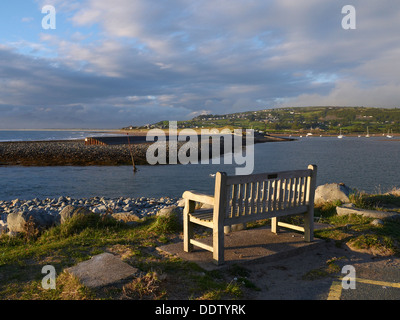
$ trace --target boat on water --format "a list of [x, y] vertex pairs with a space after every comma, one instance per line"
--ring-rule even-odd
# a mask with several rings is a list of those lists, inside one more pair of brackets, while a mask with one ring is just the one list
[[369, 133], [369, 129], [367, 126], [367, 133], [365, 137], [369, 138], [370, 137]]
[[393, 138], [393, 136], [392, 129], [390, 135], [388, 130], [388, 134], [385, 136], [388, 138]]
[[342, 135], [342, 131], [340, 128], [340, 134], [338, 136], [339, 139], [341, 139], [345, 136]]

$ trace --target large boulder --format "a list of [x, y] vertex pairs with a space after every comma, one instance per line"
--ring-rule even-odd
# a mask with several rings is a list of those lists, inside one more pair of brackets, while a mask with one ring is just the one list
[[51, 227], [57, 223], [57, 217], [46, 213], [41, 212], [23, 211], [19, 211], [11, 213], [7, 216], [7, 226], [11, 234], [19, 233], [23, 233], [27, 231], [27, 222], [31, 223], [34, 228], [40, 231], [45, 229]]
[[113, 213], [111, 216], [115, 219], [122, 222], [130, 224], [134, 224], [136, 222], [141, 221], [141, 218], [136, 214], [132, 212], [121, 212], [117, 213]]
[[172, 206], [165, 207], [159, 210], [156, 215], [158, 217], [162, 217], [171, 218], [175, 220], [181, 225], [183, 225], [183, 220], [182, 209], [179, 207], [174, 205], [170, 205]]
[[351, 188], [342, 183], [332, 183], [323, 185], [317, 187], [315, 191], [315, 197], [314, 201], [316, 205], [317, 205], [329, 202], [341, 201], [342, 203], [346, 203], [350, 202], [349, 195], [353, 192]]
[[336, 207], [336, 211], [338, 215], [339, 216], [355, 214], [370, 218], [381, 219], [398, 219], [400, 218], [400, 214], [397, 212], [392, 212], [373, 210], [369, 210], [358, 208], [355, 207], [354, 204], [344, 204], [344, 205]]
[[60, 213], [60, 220], [61, 224], [65, 223], [68, 219], [76, 215], [83, 215], [92, 213], [92, 211], [91, 211], [85, 207], [79, 207], [71, 205], [67, 205], [67, 206], [63, 208], [63, 209]]
[[161, 216], [168, 217], [172, 216], [179, 217], [181, 214], [181, 210], [178, 206], [172, 205], [171, 206], [165, 207], [161, 209], [157, 212], [157, 217]]

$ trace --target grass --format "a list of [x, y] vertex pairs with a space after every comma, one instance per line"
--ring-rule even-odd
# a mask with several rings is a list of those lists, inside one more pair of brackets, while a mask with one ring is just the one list
[[[337, 246], [349, 245], [353, 249], [380, 255], [398, 255], [400, 252], [400, 219], [390, 220], [385, 220], [382, 224], [374, 225], [370, 223], [375, 219], [365, 217], [358, 215], [350, 215], [340, 216], [336, 215], [336, 207], [342, 204], [339, 202], [334, 203], [327, 203], [321, 206], [315, 208], [315, 214], [321, 222], [327, 223], [333, 226], [332, 228], [320, 230], [316, 230], [316, 236], [321, 238], [333, 240]], [[350, 196], [350, 201], [358, 208], [373, 210], [394, 211], [400, 212], [400, 195], [395, 188], [391, 192], [383, 194], [368, 194], [358, 192]]]
[[[225, 271], [206, 271], [195, 264], [180, 259], [159, 254], [156, 247], [179, 239], [181, 227], [175, 217], [149, 218], [131, 225], [119, 222], [106, 215], [89, 214], [74, 216], [65, 223], [39, 233], [28, 224], [26, 233], [13, 237], [4, 234], [0, 236], [0, 299], [46, 300], [145, 299], [157, 300], [161, 299], [198, 299], [207, 300], [244, 298], [249, 293], [262, 290], [256, 284], [250, 281], [251, 275], [250, 271], [241, 265], [234, 265]], [[396, 220], [386, 220], [380, 225], [371, 225], [372, 219], [356, 215], [344, 216], [336, 216], [336, 208], [340, 202], [326, 204], [315, 208], [315, 215], [320, 222], [330, 224], [331, 228], [315, 230], [316, 237], [332, 241], [338, 246], [348, 245], [353, 249], [377, 255], [398, 255], [400, 251], [400, 222]], [[127, 283], [94, 290], [88, 288], [63, 270], [102, 252], [110, 252], [118, 256], [125, 262], [139, 269], [140, 275]], [[359, 207], [396, 210], [395, 206], [400, 206], [400, 195], [392, 193], [375, 195], [359, 194], [351, 199]], [[337, 273], [339, 258], [326, 262], [326, 266], [320, 269], [311, 271], [304, 276], [304, 280], [314, 280]], [[54, 266], [57, 272], [56, 290], [44, 290], [40, 284], [44, 276], [41, 271], [42, 267], [49, 264]], [[249, 228], [257, 228], [269, 222], [265, 220], [256, 223], [248, 224]]]
[[351, 195], [350, 196], [350, 200], [356, 207], [364, 209], [376, 210], [387, 211], [396, 211], [400, 213], [400, 189], [393, 188], [392, 190], [384, 194], [380, 193], [376, 194], [369, 194], [362, 192], [357, 192]]
[[[117, 221], [108, 216], [90, 214], [75, 216], [62, 225], [57, 226], [41, 233], [32, 230], [32, 236], [20, 235], [13, 237], [6, 235], [0, 235], [0, 300], [49, 300], [138, 299], [236, 299], [242, 297], [244, 285], [240, 282], [232, 281], [231, 275], [226, 279], [223, 274], [205, 271], [195, 264], [171, 257], [163, 257], [154, 248], [178, 237], [176, 220], [164, 217], [150, 218], [131, 226]], [[92, 290], [84, 286], [75, 278], [62, 271], [65, 269], [98, 254], [106, 251], [120, 256], [123, 261], [139, 269], [142, 274], [130, 282], [118, 286]], [[45, 275], [41, 273], [42, 267], [49, 264], [54, 265], [57, 274], [55, 291], [42, 289], [41, 282]]]
[[315, 269], [308, 272], [301, 278], [304, 280], [315, 280], [319, 279], [324, 278], [330, 275], [337, 274], [341, 269], [337, 262], [342, 259], [344, 257], [338, 258], [335, 257], [327, 261], [326, 260], [326, 265], [318, 269]]

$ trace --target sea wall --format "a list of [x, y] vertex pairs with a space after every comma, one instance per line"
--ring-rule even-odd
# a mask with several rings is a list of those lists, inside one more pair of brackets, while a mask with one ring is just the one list
[[[64, 140], [62, 141], [5, 142], [0, 143], [0, 166], [10, 165], [33, 166], [73, 166], [106, 165], [110, 166], [117, 165], [132, 165], [132, 155], [134, 160], [135, 165], [145, 165], [149, 164], [146, 157], [147, 150], [154, 142], [124, 144], [98, 145], [85, 145], [85, 140]], [[177, 142], [175, 153], [185, 144], [191, 152], [197, 152], [198, 160], [203, 156], [201, 152], [202, 148], [208, 148], [211, 156], [212, 144], [206, 140], [202, 142], [199, 138], [198, 143], [193, 142], [189, 149], [186, 144], [190, 142], [182, 141]], [[287, 140], [264, 136], [255, 138], [254, 143], [262, 142], [285, 141]], [[220, 150], [221, 155], [225, 152], [224, 147], [223, 139], [221, 139]], [[166, 145], [166, 155], [168, 164], [169, 144], [167, 140]], [[247, 140], [243, 139], [243, 146]]]

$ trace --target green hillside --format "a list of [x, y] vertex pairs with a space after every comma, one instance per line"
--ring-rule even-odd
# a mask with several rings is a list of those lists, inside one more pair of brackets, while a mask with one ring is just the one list
[[[295, 107], [291, 108], [268, 109], [221, 115], [201, 115], [187, 121], [178, 121], [178, 128], [219, 128], [223, 127], [238, 128], [251, 128], [262, 131], [272, 133], [300, 133], [304, 132], [323, 133], [329, 133], [336, 134], [342, 128], [343, 134], [364, 134], [368, 128], [371, 134], [386, 133], [391, 130], [395, 133], [400, 133], [400, 108], [394, 108], [390, 109], [376, 108], [354, 107]], [[160, 128], [168, 128], [168, 121], [162, 121], [150, 126]]]

